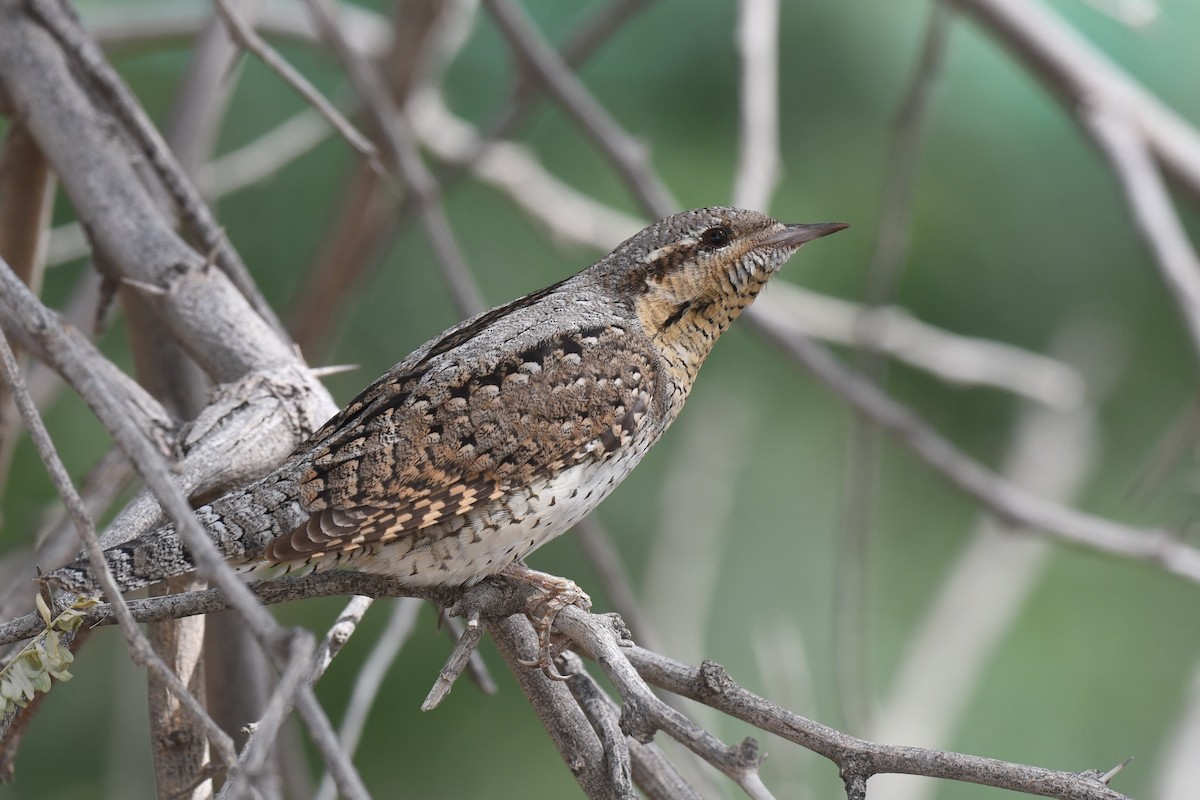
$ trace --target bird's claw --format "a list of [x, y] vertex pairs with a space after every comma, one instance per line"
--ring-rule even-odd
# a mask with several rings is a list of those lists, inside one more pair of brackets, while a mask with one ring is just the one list
[[553, 623], [562, 609], [573, 605], [587, 611], [593, 606], [590, 598], [574, 581], [530, 569], [522, 565], [514, 564], [505, 570], [505, 574], [535, 588], [536, 592], [527, 601], [525, 612], [538, 635], [538, 658], [531, 661], [520, 660], [522, 666], [537, 667], [551, 680], [566, 681], [568, 677], [561, 674], [554, 665], [554, 661], [568, 646], [569, 642], [563, 635], [553, 633]]

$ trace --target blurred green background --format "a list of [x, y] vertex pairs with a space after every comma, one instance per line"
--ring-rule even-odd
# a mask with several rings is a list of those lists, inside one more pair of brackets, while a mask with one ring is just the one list
[[[1089, 323], [1114, 380], [1099, 402], [1095, 463], [1077, 505], [1130, 523], [1184, 527], [1196, 517], [1195, 461], [1174, 470], [1147, 501], [1134, 501], [1129, 491], [1158, 440], [1194, 395], [1196, 365], [1176, 312], [1132, 226], [1113, 177], [1072, 121], [1027, 72], [968, 20], [955, 19], [917, 179], [913, 244], [898, 300], [921, 319], [954, 331], [1045, 352], [1069, 325]], [[667, 560], [679, 575], [713, 569], [707, 618], [673, 656], [719, 660], [745, 686], [836, 726], [833, 590], [849, 417], [846, 407], [742, 325], [717, 348], [677, 426], [600, 511], [638, 587], [650, 579], [656, 533], [680, 507], [711, 518], [716, 550], [674, 546]], [[1120, 562], [1056, 546], [1028, 601], [984, 673], [946, 747], [1065, 770], [1102, 769], [1136, 756], [1113, 787], [1131, 796], [1154, 797], [1156, 771], [1200, 658], [1200, 590], [1149, 565]], [[848, 220], [853, 229], [804, 250], [779, 278], [851, 300], [863, 293], [894, 116], [919, 50], [928, 2], [782, 3], [780, 119], [785, 176], [769, 212], [788, 221]], [[482, 649], [502, 688], [489, 698], [465, 682], [432, 714], [417, 710], [451, 646], [427, 608], [373, 710], [356, 761], [375, 797], [573, 797], [579, 792], [490, 643]], [[651, 146], [654, 164], [685, 208], [728, 202], [736, 161], [738, 83], [734, 2], [659, 0], [637, 16], [580, 70], [589, 86], [624, 126]], [[114, 629], [96, 634], [77, 659], [74, 681], [55, 688], [22, 745], [15, 784], [0, 787], [0, 798], [150, 797], [153, 792], [141, 670], [132, 668]], [[886, 695], [905, 646], [978, 517], [977, 509], [890, 441], [884, 445], [870, 559], [869, 647], [873, 700]], [[217, 214], [271, 302], [285, 313], [339, 209], [352, 156], [340, 141], [330, 141], [270, 180], [219, 202]], [[312, 363], [361, 365], [327, 381], [339, 403], [457, 317], [422, 235], [409, 227], [343, 311], [336, 338]], [[600, 253], [555, 246], [500, 194], [467, 180], [447, 191], [447, 212], [490, 303], [503, 302], [577, 271]], [[1145, 30], [1132, 30], [1074, 0], [1052, 7], [1188, 120], [1199, 120], [1200, 5], [1191, 0], [1160, 0], [1161, 17]], [[1002, 461], [1020, 404], [1005, 392], [954, 387], [899, 365], [891, 370], [890, 390], [973, 455], [992, 465]], [[545, 165], [570, 184], [632, 214], [637, 209], [604, 161], [555, 108], [544, 103], [520, 134]], [[514, 74], [504, 42], [483, 12], [447, 78], [448, 102], [464, 118], [482, 124], [506, 102]], [[259, 63], [247, 60], [221, 138], [221, 152], [247, 143], [302, 108], [302, 102]], [[767, 754], [763, 776], [781, 797], [836, 797], [840, 791], [834, 767], [792, 745], [758, 734]], [[25, 542], [54, 495], [30, 447], [23, 445], [5, 493], [2, 550]], [[187, 51], [174, 46], [120, 54], [116, 65], [157, 120], [169, 107]], [[48, 414], [52, 432], [78, 476], [109, 443], [81, 403], [65, 395]], [[335, 723], [386, 613], [380, 603], [317, 688]], [[578, 581], [605, 611], [609, 606], [572, 536], [539, 550], [531, 565]], [[766, 634], [803, 642], [804, 662], [785, 663], [790, 697], [774, 695], [754, 648]], [[528, 0], [524, 5], [555, 40], [601, 4]], [[297, 45], [280, 45], [285, 54], [327, 93], [345, 89], [334, 63]], [[323, 632], [344, 602], [334, 599], [275, 609], [282, 619]], [[45, 296], [61, 302], [87, 264], [75, 263], [49, 273]], [[716, 715], [701, 718], [728, 743], [757, 732]], [[997, 791], [946, 782], [939, 798], [997, 798]], [[127, 366], [119, 320], [103, 339], [106, 350]], [[1196, 209], [1182, 203], [1184, 220], [1196, 231]], [[734, 797], [734, 786], [713, 772], [715, 784]]]

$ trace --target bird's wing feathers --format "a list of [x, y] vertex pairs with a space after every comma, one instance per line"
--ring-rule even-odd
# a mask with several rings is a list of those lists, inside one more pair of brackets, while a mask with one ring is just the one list
[[301, 486], [301, 504], [312, 513], [308, 522], [268, 546], [267, 557], [276, 563], [310, 560], [395, 540], [469, 514], [512, 491], [535, 484], [549, 474], [588, 460], [602, 460], [621, 450], [643, 426], [654, 397], [658, 361], [648, 344], [640, 345], [620, 326], [604, 325], [559, 335], [522, 350], [507, 353], [486, 370], [463, 370], [451, 380], [422, 380], [423, 372], [380, 380], [339, 415], [343, 425], [326, 426], [326, 443], [317, 450]]

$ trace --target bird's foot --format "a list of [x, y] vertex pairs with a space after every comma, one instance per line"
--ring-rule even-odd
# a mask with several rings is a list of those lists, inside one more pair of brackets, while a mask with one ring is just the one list
[[568, 646], [566, 638], [552, 632], [553, 624], [559, 612], [568, 606], [575, 605], [587, 612], [592, 606], [590, 597], [571, 580], [531, 569], [516, 561], [504, 569], [501, 574], [531, 586], [538, 591], [528, 599], [525, 612], [538, 635], [538, 658], [532, 661], [522, 661], [523, 666], [538, 667], [549, 679], [561, 681], [568, 680], [554, 666], [554, 659]]

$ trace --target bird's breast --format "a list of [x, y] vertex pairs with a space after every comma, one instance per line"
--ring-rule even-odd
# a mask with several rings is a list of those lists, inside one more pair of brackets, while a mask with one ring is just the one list
[[413, 586], [446, 585], [472, 585], [487, 576], [492, 575], [573, 527], [609, 495], [641, 459], [650, 445], [639, 441], [606, 459], [581, 463], [535, 480], [530, 485], [431, 529], [418, 537], [408, 537], [382, 547], [368, 549], [349, 561], [363, 571], [393, 575]]

